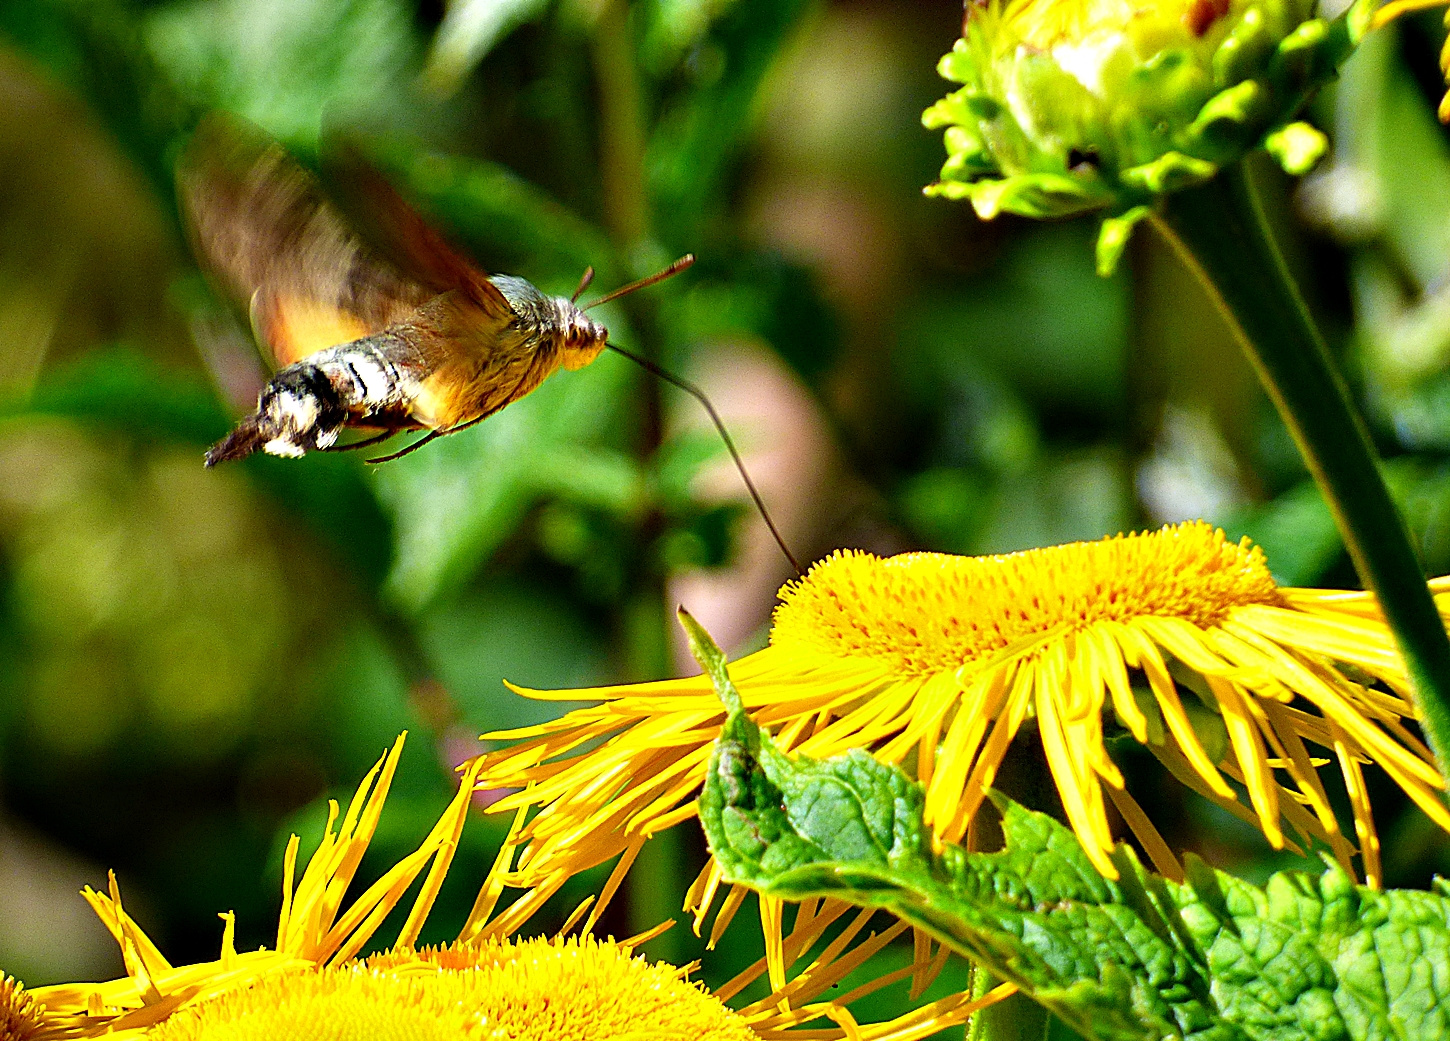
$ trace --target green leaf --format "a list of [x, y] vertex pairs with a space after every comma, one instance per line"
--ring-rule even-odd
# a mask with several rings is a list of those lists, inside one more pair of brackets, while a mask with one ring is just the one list
[[687, 290], [660, 293], [660, 327], [668, 337], [669, 364], [688, 370], [690, 357], [703, 340], [757, 338], [767, 342], [811, 385], [826, 377], [842, 345], [837, 312], [825, 301], [817, 274], [807, 267], [771, 253], [722, 250], [698, 262], [691, 272]]
[[376, 468], [377, 494], [393, 516], [396, 534], [396, 555], [388, 583], [389, 597], [406, 611], [417, 612], [445, 591], [458, 587], [515, 530], [531, 506], [541, 498], [558, 492], [626, 513], [647, 493], [641, 477], [621, 456], [596, 448], [631, 373], [625, 360], [610, 355], [579, 372], [557, 372], [535, 391], [474, 428], [440, 439], [425, 450]]
[[1355, 129], [1349, 140], [1335, 143], [1338, 149], [1354, 149], [1351, 158], [1377, 179], [1376, 196], [1383, 210], [1383, 228], [1389, 252], [1412, 280], [1408, 303], [1419, 303], [1419, 290], [1443, 284], [1450, 255], [1450, 149], [1433, 108], [1403, 62], [1397, 60], [1397, 43], [1392, 32], [1376, 33], [1367, 40], [1352, 72], [1356, 82], [1354, 97], [1346, 98], [1347, 124]]
[[646, 165], [657, 209], [683, 241], [692, 238], [719, 193], [720, 181], [753, 126], [759, 93], [775, 61], [810, 4], [802, 0], [739, 0], [714, 24], [696, 49], [715, 70], [667, 101], [647, 146]]
[[409, 79], [418, 65], [419, 50], [410, 7], [399, 0], [181, 0], [155, 8], [145, 16], [145, 38], [155, 59], [185, 96], [196, 104], [242, 113], [290, 145], [315, 145], [323, 114], [403, 112], [407, 104]]
[[[224, 435], [231, 422], [210, 388], [193, 373], [161, 365], [137, 351], [125, 348], [106, 348], [92, 351], [69, 364], [47, 373], [29, 396], [0, 401], [0, 419], [48, 415], [104, 428], [111, 434], [134, 437], [141, 443], [178, 442], [196, 445], [196, 467], [203, 467], [203, 447]], [[370, 585], [380, 584], [389, 567], [391, 530], [364, 478], [365, 468], [357, 458], [314, 453], [303, 462], [258, 454], [239, 464], [266, 493], [303, 521], [318, 538], [331, 543]]]
[[47, 375], [28, 396], [0, 401], [0, 416], [53, 415], [120, 429], [158, 439], [186, 441], [202, 445], [218, 439], [227, 431], [228, 419], [212, 391], [192, 373], [166, 368], [132, 348], [97, 349]]
[[953, 845], [935, 853], [922, 818], [922, 789], [901, 772], [857, 750], [827, 761], [788, 758], [743, 712], [735, 711], [722, 729], [699, 802], [701, 822], [726, 879], [790, 901], [826, 896], [888, 910], [1020, 988], [1090, 1040], [1119, 1041], [1179, 1038], [1200, 1041], [1312, 1041], [1411, 1038], [1422, 1041], [1450, 1038], [1450, 901], [1441, 893], [1369, 890], [1331, 863], [1321, 874], [1283, 871], [1258, 888], [1190, 858], [1184, 885], [1148, 873], [1125, 846], [1114, 855], [1121, 879], [1110, 881], [1096, 872], [1068, 827], [997, 796], [1006, 846], [996, 853], [969, 853]]
[[485, 55], [517, 26], [541, 15], [549, 0], [456, 0], [448, 5], [432, 43], [424, 72], [425, 81], [430, 88], [440, 94], [452, 93]]

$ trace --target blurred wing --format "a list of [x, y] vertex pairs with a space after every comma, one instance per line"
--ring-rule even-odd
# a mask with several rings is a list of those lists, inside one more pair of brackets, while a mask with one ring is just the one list
[[[426, 301], [451, 288], [443, 274], [458, 278], [456, 267], [415, 273], [386, 258], [354, 232], [322, 193], [315, 178], [296, 164], [274, 140], [235, 119], [213, 116], [203, 121], [178, 167], [178, 189], [196, 253], [238, 302], [249, 308], [258, 338], [270, 351], [274, 364], [282, 368], [322, 349], [377, 332], [406, 318]], [[390, 189], [386, 204], [407, 207]], [[416, 214], [411, 215], [418, 228], [431, 232]], [[508, 304], [495, 292], [503, 309]]]
[[408, 276], [438, 291], [459, 290], [489, 317], [509, 321], [515, 317], [513, 310], [487, 275], [449, 245], [443, 236], [408, 203], [366, 158], [358, 145], [342, 133], [329, 133], [323, 139], [323, 172], [353, 229]]

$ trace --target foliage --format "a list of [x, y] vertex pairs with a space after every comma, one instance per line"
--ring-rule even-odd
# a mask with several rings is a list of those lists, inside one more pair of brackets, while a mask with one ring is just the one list
[[[766, 499], [796, 520], [789, 537], [802, 558], [843, 545], [993, 554], [1200, 515], [1262, 542], [1279, 578], [1301, 584], [1353, 584], [1331, 517], [1205, 302], [1152, 237], [1139, 235], [1113, 279], [1095, 275], [1086, 224], [979, 223], [919, 192], [940, 167], [940, 140], [915, 119], [941, 92], [931, 66], [959, 32], [956, 12], [901, 0], [866, 5], [772, 0], [459, 0], [0, 0], [0, 410], [0, 834], [23, 834], [71, 868], [44, 868], [59, 907], [113, 866], [165, 949], [183, 961], [215, 952], [218, 906], [237, 910], [243, 947], [269, 941], [245, 927], [272, 917], [285, 835], [324, 815], [318, 803], [352, 783], [404, 726], [437, 751], [406, 762], [394, 789], [400, 834], [438, 814], [455, 764], [481, 730], [538, 721], [501, 683], [579, 687], [667, 674], [666, 606], [716, 564], [745, 646], [768, 615], [779, 572], [753, 571], [739, 493], [716, 494], [720, 448], [691, 425], [694, 407], [612, 358], [558, 378], [487, 423], [378, 470], [351, 456], [251, 460], [231, 472], [200, 470], [200, 452], [253, 397], [261, 372], [244, 324], [211, 294], [186, 256], [175, 208], [171, 163], [197, 117], [218, 106], [256, 119], [310, 165], [333, 129], [355, 134], [387, 177], [482, 264], [568, 294], [591, 263], [604, 291], [690, 250], [701, 258], [691, 273], [602, 315], [621, 340], [700, 380], [718, 357], [756, 359], [710, 384], [717, 398], [791, 387], [795, 426], [778, 452], [801, 463]], [[1330, 161], [1297, 191], [1268, 170], [1273, 216], [1362, 398], [1429, 570], [1450, 572], [1447, 414], [1450, 155], [1428, 99], [1438, 29], [1429, 22], [1374, 36], [1305, 117], [1334, 140]], [[686, 838], [670, 853], [648, 845], [608, 927], [625, 936], [676, 906], [703, 850]], [[1209, 835], [1214, 864], [1260, 879], [1284, 862], [1210, 806], [1162, 795], [1175, 846]], [[0, 963], [33, 985], [116, 967], [45, 959], [113, 945], [104, 937], [50, 943], [0, 914]], [[1409, 886], [1450, 865], [1444, 850], [1393, 797], [1376, 800], [1390, 879]], [[702, 971], [720, 981], [758, 954], [745, 914]], [[498, 833], [468, 830], [453, 877], [475, 880]], [[761, 423], [730, 420], [743, 449], [770, 449]], [[468, 884], [443, 893], [439, 921], [466, 911]], [[560, 893], [557, 924], [598, 878]], [[635, 76], [633, 88], [602, 77], [606, 57]], [[378, 861], [395, 860], [404, 840], [380, 834]], [[1130, 780], [1153, 775], [1125, 753]], [[680, 928], [650, 948], [666, 956]], [[910, 949], [882, 953], [895, 969]]]
[[[1114, 859], [1122, 877], [1109, 881], [1095, 871], [1070, 829], [1052, 818], [997, 796], [1005, 847], [996, 853], [970, 853], [953, 844], [936, 851], [922, 820], [923, 790], [900, 771], [858, 750], [824, 761], [788, 757], [740, 708], [737, 699], [714, 750], [700, 806], [702, 824], [726, 879], [790, 901], [827, 896], [892, 911], [1012, 983], [1093, 1041], [1146, 1041], [1167, 1037], [1221, 1041], [1450, 1037], [1444, 968], [1450, 955], [1450, 889], [1379, 892], [1359, 885], [1332, 861], [1320, 875], [1282, 871], [1258, 887], [1189, 857], [1184, 885], [1146, 872], [1130, 849], [1120, 846]], [[732, 702], [722, 665], [712, 672], [727, 704]]]

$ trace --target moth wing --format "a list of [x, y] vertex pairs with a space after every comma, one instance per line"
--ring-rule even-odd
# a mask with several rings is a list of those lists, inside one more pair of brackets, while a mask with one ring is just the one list
[[254, 336], [259, 344], [264, 345], [274, 367], [281, 368], [326, 348], [359, 339], [391, 324], [385, 321], [379, 326], [369, 324], [364, 318], [350, 310], [301, 295], [258, 289], [253, 295], [249, 311]]
[[[353, 230], [313, 177], [262, 131], [231, 117], [210, 116], [203, 120], [179, 163], [177, 180], [181, 206], [197, 255], [233, 298], [249, 309], [257, 337], [281, 368], [318, 351], [378, 331], [400, 322], [448, 286], [441, 284], [445, 271], [459, 272], [444, 265], [420, 268], [412, 258], [398, 264]], [[420, 216], [408, 209], [416, 235], [434, 235]], [[407, 206], [388, 186], [383, 207]]]
[[449, 245], [445, 238], [405, 200], [390, 182], [365, 158], [362, 150], [355, 141], [335, 131], [324, 138], [324, 173], [330, 186], [335, 186], [346, 213], [363, 238], [396, 263], [409, 276], [440, 293], [452, 290], [459, 291], [484, 315], [496, 321], [511, 322], [516, 316], [505, 297], [482, 270]]

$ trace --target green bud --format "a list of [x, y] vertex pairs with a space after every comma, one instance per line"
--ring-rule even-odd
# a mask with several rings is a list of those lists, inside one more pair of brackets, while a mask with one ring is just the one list
[[969, 200], [984, 220], [1004, 211], [1039, 218], [1106, 210], [1098, 251], [1099, 269], [1111, 271], [1134, 225], [1146, 215], [1157, 196], [1202, 183], [1255, 147], [1265, 147], [1292, 175], [1306, 172], [1326, 150], [1323, 134], [1293, 119], [1313, 91], [1331, 77], [1365, 31], [1374, 0], [1361, 0], [1334, 21], [1314, 17], [1314, 0], [990, 0], [971, 8], [963, 36], [938, 66], [943, 77], [962, 86], [923, 113], [926, 127], [943, 130], [948, 158], [928, 194]]

